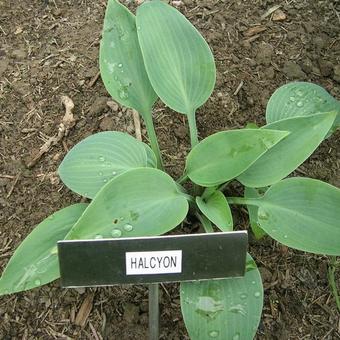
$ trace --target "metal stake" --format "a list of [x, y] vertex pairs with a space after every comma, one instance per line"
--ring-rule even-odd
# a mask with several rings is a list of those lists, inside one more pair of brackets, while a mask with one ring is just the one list
[[155, 284], [149, 284], [149, 339], [152, 340], [158, 340], [159, 338], [159, 284], [157, 283]]

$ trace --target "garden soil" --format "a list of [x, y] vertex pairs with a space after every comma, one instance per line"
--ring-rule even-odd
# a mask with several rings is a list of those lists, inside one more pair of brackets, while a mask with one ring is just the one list
[[[134, 134], [135, 127], [131, 111], [112, 102], [98, 75], [98, 51], [106, 0], [24, 0], [20, 1], [0, 0], [0, 273], [18, 245], [41, 220], [57, 210], [84, 199], [72, 193], [61, 183], [56, 171], [67, 150], [84, 138], [98, 131], [117, 130]], [[249, 122], [264, 124], [265, 105], [273, 91], [281, 85], [294, 80], [312, 81], [325, 87], [334, 96], [340, 100], [340, 5], [338, 0], [292, 0], [288, 1], [260, 0], [249, 1], [243, 0], [185, 0], [173, 2], [202, 33], [213, 50], [217, 67], [217, 83], [212, 96], [197, 114], [199, 134], [203, 138], [217, 131], [244, 127]], [[0, 339], [139, 339], [148, 339], [147, 289], [143, 286], [120, 286], [92, 289], [62, 289], [58, 281], [46, 286], [19, 294], [0, 297]], [[265, 296], [263, 313], [256, 339], [340, 339], [340, 317], [328, 284], [327, 273], [328, 258], [292, 250], [268, 238], [260, 241], [250, 239], [250, 251], [257, 262], [263, 277]], [[189, 147], [186, 119], [183, 115], [173, 112], [160, 103], [154, 109], [154, 118], [167, 170], [174, 176], [180, 176]], [[323, 180], [339, 187], [340, 132], [323, 142], [319, 149], [293, 174]], [[161, 339], [174, 340], [189, 339], [181, 316], [178, 284], [161, 285]], [[48, 138], [55, 136], [65, 113], [60, 99], [64, 94], [74, 101], [75, 124], [66, 135], [39, 158], [35, 157]], [[246, 211], [236, 207], [233, 211], [236, 229], [249, 229]], [[199, 232], [199, 227], [196, 220], [188, 220], [176, 230], [180, 233]], [[228, 193], [233, 195], [242, 194], [240, 187], [234, 184]], [[131, 1], [124, 1], [133, 11], [136, 5]], [[269, 13], [275, 5], [282, 5], [276, 12]], [[143, 139], [147, 140], [146, 130], [142, 127]], [[340, 277], [338, 273], [336, 281], [340, 287]]]

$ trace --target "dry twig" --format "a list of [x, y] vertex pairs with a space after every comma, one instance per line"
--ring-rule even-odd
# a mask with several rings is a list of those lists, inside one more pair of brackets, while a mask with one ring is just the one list
[[133, 110], [133, 118], [135, 130], [136, 139], [140, 141], [142, 141], [141, 126], [140, 118], [139, 113], [135, 110]]
[[63, 138], [63, 137], [68, 135], [69, 131], [75, 124], [75, 120], [72, 111], [74, 107], [73, 101], [67, 96], [62, 96], [61, 101], [65, 108], [65, 114], [63, 118], [61, 123], [59, 124], [58, 131], [57, 135], [53, 137], [50, 137], [40, 149], [38, 153], [27, 163], [27, 168], [31, 168], [39, 161], [42, 156], [50, 150], [50, 148], [60, 142]]

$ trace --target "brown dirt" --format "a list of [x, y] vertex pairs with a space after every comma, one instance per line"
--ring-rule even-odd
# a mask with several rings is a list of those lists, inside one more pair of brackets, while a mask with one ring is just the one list
[[[100, 79], [91, 87], [91, 82], [98, 70], [98, 48], [105, 5], [105, 1], [76, 1], [46, 0], [20, 1], [0, 0], [0, 196], [0, 273], [17, 246], [38, 222], [53, 212], [81, 199], [62, 185], [56, 174], [57, 167], [68, 149], [88, 135], [101, 130], [118, 130], [134, 133], [131, 111], [123, 109], [110, 109], [106, 104], [108, 97]], [[263, 125], [266, 101], [278, 86], [295, 79], [311, 81], [322, 85], [336, 97], [340, 99], [340, 6], [338, 0], [310, 1], [282, 1], [282, 10], [287, 17], [282, 21], [272, 21], [270, 16], [261, 21], [260, 16], [278, 2], [267, 0], [248, 1], [184, 0], [180, 9], [205, 36], [215, 55], [218, 72], [217, 85], [212, 97], [198, 112], [198, 126], [201, 138], [220, 130], [243, 127], [249, 120]], [[90, 290], [64, 290], [56, 283], [27, 292], [0, 298], [0, 339], [101, 339], [147, 339], [147, 289], [141, 286], [105, 288]], [[257, 339], [340, 339], [340, 317], [329, 289], [326, 274], [328, 258], [290, 250], [268, 239], [261, 241], [251, 241], [250, 251], [255, 257], [262, 273], [265, 287], [265, 304]], [[169, 173], [176, 176], [180, 174], [189, 145], [187, 136], [183, 131], [184, 117], [159, 105], [155, 113], [156, 126]], [[339, 165], [339, 132], [324, 142], [318, 151], [296, 172], [340, 186]], [[188, 339], [180, 311], [178, 286], [173, 284], [162, 287], [161, 320], [161, 339]], [[68, 95], [75, 103], [76, 125], [65, 140], [51, 149], [31, 170], [24, 166], [42, 146], [47, 137], [55, 134], [64, 113], [60, 101], [60, 95]], [[94, 293], [92, 310], [84, 327], [75, 326], [75, 319], [83, 300]], [[233, 210], [238, 229], [247, 226], [246, 215], [240, 210]], [[233, 94], [242, 81], [242, 86], [237, 95]]]

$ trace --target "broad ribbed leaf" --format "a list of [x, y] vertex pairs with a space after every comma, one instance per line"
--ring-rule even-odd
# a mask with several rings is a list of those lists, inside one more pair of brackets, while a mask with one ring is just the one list
[[262, 198], [255, 199], [251, 202], [259, 207], [258, 214], [258, 220], [260, 227], [264, 230], [274, 239], [290, 247], [297, 249], [314, 253], [332, 255], [340, 255], [340, 189], [318, 180], [306, 178], [288, 178], [274, 185], [266, 192]]
[[165, 104], [176, 111], [187, 114], [191, 114], [208, 99], [213, 89], [215, 82], [215, 66], [213, 56], [209, 47], [201, 35], [195, 28], [179, 11], [163, 2], [155, 0], [156, 1], [146, 2], [137, 9], [137, 28], [138, 36], [147, 72], [152, 85], [155, 91]]
[[273, 122], [291, 117], [304, 116], [312, 115], [318, 113], [334, 111], [338, 113], [338, 115], [333, 125], [333, 130], [340, 126], [340, 102], [334, 98], [323, 88], [313, 83], [301, 82], [293, 82], [280, 87], [274, 93], [269, 100], [266, 111], [266, 117], [267, 123], [273, 123]]
[[86, 197], [93, 198], [102, 187], [112, 178], [130, 169], [142, 167], [156, 166], [155, 156], [153, 152], [148, 146], [125, 133], [109, 131], [111, 132], [103, 132], [92, 135], [84, 139], [70, 150], [60, 165], [58, 171], [61, 178], [65, 185], [73, 191]]
[[260, 321], [263, 304], [263, 288], [260, 274], [253, 259], [248, 254], [247, 263], [248, 270], [243, 278], [234, 278], [219, 280], [198, 281], [185, 283], [181, 283], [180, 293], [182, 314], [191, 340], [206, 340], [210, 339], [225, 340], [233, 340], [252, 339], [255, 335]]
[[254, 129], [242, 129], [244, 130], [223, 131], [210, 136], [205, 139], [192, 149], [188, 156], [186, 164], [186, 170], [189, 177], [194, 183], [204, 186], [214, 186], [225, 182], [238, 176], [244, 171], [262, 155], [286, 136], [288, 132], [270, 130]]
[[51, 282], [59, 277], [59, 269], [57, 253], [57, 241], [63, 240], [72, 227], [80, 217], [88, 205], [80, 203], [70, 206], [59, 211], [47, 218], [34, 228], [33, 230], [19, 246], [14, 253], [7, 265], [0, 280], [0, 295], [9, 294], [34, 288]]
[[233, 221], [231, 211], [227, 201], [223, 193], [219, 191], [215, 191], [212, 195], [205, 199], [201, 197], [196, 197], [196, 202], [201, 212], [222, 231], [233, 231]]
[[[266, 233], [259, 225], [258, 220], [258, 207], [254, 205], [247, 205], [247, 207], [249, 218], [251, 228], [254, 235], [256, 239], [260, 239], [267, 234]], [[257, 189], [246, 187], [244, 193], [244, 197], [247, 198], [256, 198], [261, 197], [261, 196]]]
[[323, 140], [331, 127], [336, 116], [334, 111], [329, 113], [324, 113], [303, 117], [295, 117], [282, 120], [267, 125], [260, 130], [269, 130], [273, 129], [291, 132], [289, 136], [269, 150], [244, 172], [237, 179], [244, 185], [250, 187], [264, 187], [276, 183], [287, 176], [306, 160], [313, 152]]
[[115, 178], [102, 188], [81, 218], [68, 235], [66, 239], [78, 239], [124, 237], [145, 236], [160, 235], [174, 228], [183, 221], [188, 211], [188, 204], [186, 196], [180, 191], [177, 185], [170, 176], [159, 170], [148, 168], [141, 168], [128, 171]]
[[152, 88], [147, 75], [139, 45], [136, 28], [135, 17], [127, 8], [115, 0], [108, 0], [100, 48], [100, 65], [101, 77], [107, 90], [116, 101], [127, 107], [133, 108], [143, 115], [149, 114], [157, 96]]

